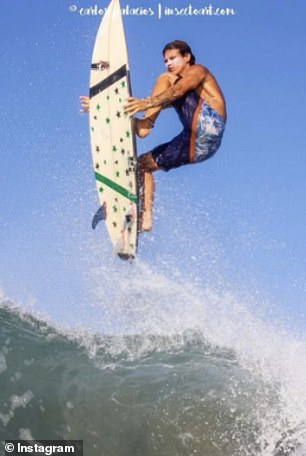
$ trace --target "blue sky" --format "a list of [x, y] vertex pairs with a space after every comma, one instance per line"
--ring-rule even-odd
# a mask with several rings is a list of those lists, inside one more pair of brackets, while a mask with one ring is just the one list
[[[165, 43], [180, 38], [190, 43], [198, 62], [204, 64], [214, 73], [224, 92], [228, 107], [228, 124], [221, 149], [214, 158], [203, 164], [158, 174], [154, 232], [141, 239], [139, 257], [157, 269], [161, 259], [177, 265], [188, 275], [208, 281], [214, 264], [220, 276], [241, 291], [246, 290], [272, 303], [274, 316], [279, 312], [295, 326], [305, 328], [306, 274], [306, 252], [305, 233], [306, 219], [305, 148], [306, 65], [304, 57], [306, 6], [304, 0], [215, 0], [213, 8], [232, 8], [236, 13], [228, 16], [158, 16], [158, 6], [202, 8], [210, 4], [199, 0], [185, 1], [121, 0], [122, 7], [151, 9], [154, 14], [150, 16], [128, 14], [124, 19], [129, 52], [134, 96], [148, 96], [155, 77], [164, 70], [160, 51]], [[92, 48], [100, 17], [94, 14], [81, 14], [84, 8], [107, 5], [107, 1], [63, 0], [3, 0], [1, 10], [0, 44], [2, 60], [1, 77], [1, 164], [0, 287], [17, 300], [38, 302], [37, 306], [58, 318], [67, 318], [66, 308], [88, 299], [90, 284], [89, 270], [101, 261], [120, 271], [128, 266], [114, 265], [104, 231], [91, 233], [90, 223], [97, 204], [89, 151], [88, 119], [79, 113], [79, 95], [87, 93]], [[168, 110], [161, 115], [151, 136], [138, 142], [138, 152], [143, 152], [176, 134], [180, 128], [176, 115]], [[101, 249], [100, 258], [93, 253]]]

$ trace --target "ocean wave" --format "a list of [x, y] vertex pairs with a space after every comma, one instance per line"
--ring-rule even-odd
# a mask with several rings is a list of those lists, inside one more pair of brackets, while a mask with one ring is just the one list
[[[262, 456], [303, 455], [306, 438], [306, 429], [303, 417], [298, 409], [289, 405], [298, 403], [293, 388], [306, 379], [300, 378], [289, 387], [288, 377], [282, 378], [283, 366], [275, 373], [275, 365], [283, 363], [283, 358], [274, 360], [270, 374], [260, 367], [260, 357], [269, 355], [270, 347], [266, 346], [266, 352], [258, 355], [258, 362], [254, 364], [254, 354], [248, 363], [236, 347], [213, 343], [198, 329], [187, 329], [169, 334], [154, 333], [107, 335], [78, 330], [66, 330], [5, 303], [0, 309], [1, 339], [0, 376], [1, 381], [0, 404], [0, 439], [14, 438], [41, 439], [84, 439], [85, 454], [109, 456], [159, 455]], [[287, 355], [293, 356], [292, 341], [287, 340]], [[292, 368], [287, 359], [287, 368]]]

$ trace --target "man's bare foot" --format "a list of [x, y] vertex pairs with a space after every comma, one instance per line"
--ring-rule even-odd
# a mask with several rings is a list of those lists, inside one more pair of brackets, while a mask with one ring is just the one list
[[152, 128], [152, 121], [149, 119], [145, 119], [147, 118], [141, 119], [135, 118], [134, 121], [135, 131], [137, 136], [141, 138], [143, 138], [147, 136], [150, 132]]

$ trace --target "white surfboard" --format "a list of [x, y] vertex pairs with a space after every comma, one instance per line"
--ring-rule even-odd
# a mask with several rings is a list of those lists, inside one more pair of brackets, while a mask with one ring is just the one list
[[112, 0], [109, 5], [103, 17], [97, 34], [93, 52], [90, 76], [90, 136], [92, 156], [96, 183], [100, 204], [100, 208], [93, 220], [93, 229], [98, 221], [104, 218], [109, 236], [113, 245], [114, 252], [124, 259], [134, 258], [137, 250], [137, 244], [138, 204], [136, 143], [131, 120], [123, 111], [123, 106], [131, 93], [127, 50], [119, 0]]

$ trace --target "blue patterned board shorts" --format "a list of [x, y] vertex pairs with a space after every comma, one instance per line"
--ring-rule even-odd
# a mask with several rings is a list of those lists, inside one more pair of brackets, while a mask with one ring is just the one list
[[223, 134], [225, 127], [225, 122], [221, 115], [208, 105], [207, 103], [203, 102], [197, 122], [194, 153], [194, 161], [195, 163], [203, 161], [211, 157], [218, 149], [220, 147]]
[[158, 167], [166, 171], [187, 164], [201, 162], [213, 156], [220, 146], [225, 126], [225, 122], [221, 115], [208, 105], [205, 101], [201, 100], [201, 104], [195, 127], [184, 128], [182, 132], [169, 142], [163, 144], [157, 147], [152, 150], [152, 156]]

